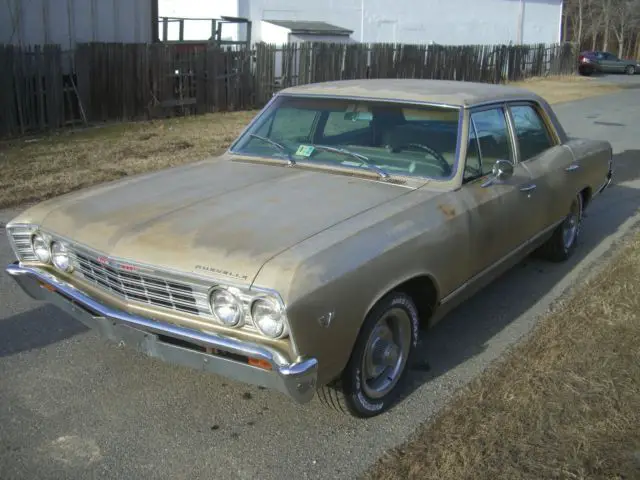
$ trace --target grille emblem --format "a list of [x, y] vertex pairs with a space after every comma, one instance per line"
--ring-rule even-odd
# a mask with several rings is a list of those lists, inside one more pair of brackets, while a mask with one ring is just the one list
[[139, 269], [133, 265], [116, 262], [112, 260], [105, 256], [99, 256], [95, 259], [101, 264], [128, 271], [138, 271]]

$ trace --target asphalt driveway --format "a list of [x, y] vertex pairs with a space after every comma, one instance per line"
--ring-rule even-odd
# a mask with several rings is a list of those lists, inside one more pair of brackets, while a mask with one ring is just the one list
[[[604, 262], [617, 241], [640, 222], [640, 113], [637, 88], [614, 94], [561, 105], [555, 109], [571, 135], [607, 139], [613, 143], [617, 170], [614, 185], [595, 201], [586, 218], [580, 248], [570, 263], [558, 265], [529, 260], [514, 269], [450, 315], [423, 340], [423, 361], [412, 373], [412, 390], [404, 401], [387, 414], [368, 421], [358, 421], [323, 409], [316, 400], [307, 406], [297, 406], [282, 395], [177, 367], [172, 367], [110, 344], [50, 307], [30, 301], [5, 274], [0, 274], [0, 479], [64, 479], [107, 478], [130, 479], [212, 479], [353, 478], [387, 449], [406, 439], [418, 424], [432, 417], [457, 388], [465, 384], [531, 329], [535, 322], [563, 292]], [[11, 251], [4, 235], [0, 235], [0, 265], [12, 262]], [[0, 223], [9, 220], [14, 212], [0, 212]]]

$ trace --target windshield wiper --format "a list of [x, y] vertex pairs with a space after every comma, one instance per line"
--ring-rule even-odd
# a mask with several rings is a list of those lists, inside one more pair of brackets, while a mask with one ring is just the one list
[[285, 146], [266, 137], [261, 136], [256, 134], [250, 133], [249, 136], [256, 138], [265, 142], [275, 147], [286, 154], [288, 161], [288, 165], [295, 165], [295, 162], [289, 150]]
[[345, 149], [322, 145], [314, 145], [313, 146], [315, 149], [324, 150], [341, 154], [352, 157], [357, 159], [368, 169], [376, 172], [380, 177], [385, 179], [389, 178], [389, 174], [379, 167], [369, 162], [368, 157], [358, 153], [349, 151]]

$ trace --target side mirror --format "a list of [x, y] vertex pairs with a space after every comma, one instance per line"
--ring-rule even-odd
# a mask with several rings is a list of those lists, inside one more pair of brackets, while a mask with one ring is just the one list
[[492, 171], [493, 176], [498, 180], [503, 181], [508, 179], [512, 176], [514, 172], [514, 168], [512, 163], [508, 161], [504, 160], [497, 160], [494, 165]]

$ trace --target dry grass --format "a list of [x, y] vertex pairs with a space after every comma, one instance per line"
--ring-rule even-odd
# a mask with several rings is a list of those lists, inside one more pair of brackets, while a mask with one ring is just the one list
[[382, 457], [365, 478], [390, 480], [399, 479], [526, 479], [577, 478], [640, 479], [640, 289], [640, 235], [635, 237], [601, 274], [586, 284], [563, 306], [542, 321], [529, 339], [458, 395], [457, 399], [439, 415], [433, 423], [422, 428], [410, 443]]
[[63, 131], [53, 135], [29, 139], [16, 139], [0, 143], [0, 164], [4, 170], [0, 181], [0, 208], [41, 200], [84, 187], [130, 175], [156, 170], [202, 159], [219, 153], [228, 147], [239, 132], [257, 112], [241, 112], [210, 114], [144, 122], [116, 124], [77, 131]]
[[581, 76], [557, 76], [559, 77], [533, 78], [518, 82], [514, 82], [513, 85], [528, 89], [543, 97], [551, 104], [576, 100], [608, 93], [618, 91], [622, 88], [612, 84], [596, 83], [595, 79]]
[[[45, 199], [84, 187], [130, 175], [164, 168], [202, 159], [222, 152], [256, 113], [255, 111], [185, 117], [147, 122], [118, 124], [72, 132], [63, 132], [30, 140], [18, 139], [0, 142], [0, 162], [3, 172], [0, 182], [0, 208], [13, 206]], [[535, 91], [552, 103], [591, 96], [611, 91], [614, 87], [602, 85], [581, 77], [564, 77], [527, 80], [518, 84]]]

